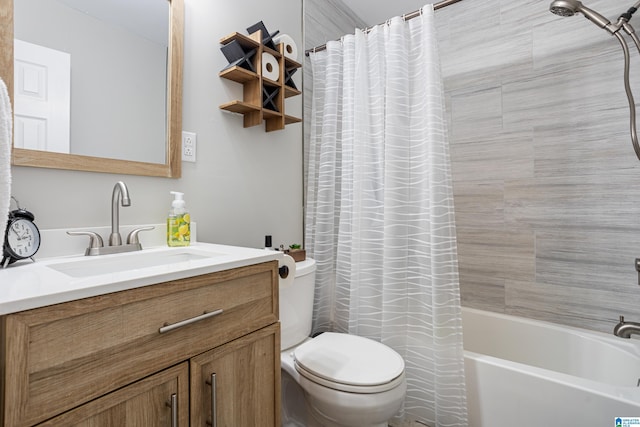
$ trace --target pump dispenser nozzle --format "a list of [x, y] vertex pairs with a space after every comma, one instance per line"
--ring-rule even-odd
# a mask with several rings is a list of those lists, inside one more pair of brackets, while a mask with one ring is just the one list
[[172, 206], [175, 210], [175, 208], [179, 209], [183, 209], [185, 205], [185, 202], [183, 198], [184, 194], [184, 193], [181, 192], [171, 191], [169, 192], [174, 195], [174, 199], [172, 203]]

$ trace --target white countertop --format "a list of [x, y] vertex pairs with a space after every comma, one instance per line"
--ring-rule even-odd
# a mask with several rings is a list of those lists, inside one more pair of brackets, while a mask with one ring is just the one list
[[[282, 254], [277, 251], [203, 243], [192, 243], [192, 246], [171, 248], [160, 246], [146, 249], [142, 251], [111, 255], [89, 256], [70, 256], [46, 258], [35, 262], [23, 261], [11, 265], [5, 269], [0, 269], [0, 315], [7, 314], [48, 305], [120, 291], [249, 265], [280, 259]], [[101, 273], [85, 277], [73, 277], [50, 267], [56, 264], [72, 262], [80, 266], [84, 263], [90, 263], [97, 259], [111, 259], [115, 261], [118, 257], [126, 257], [138, 254], [165, 253], [171, 251], [178, 255], [187, 252], [204, 256], [164, 265], [130, 269], [113, 273]]]

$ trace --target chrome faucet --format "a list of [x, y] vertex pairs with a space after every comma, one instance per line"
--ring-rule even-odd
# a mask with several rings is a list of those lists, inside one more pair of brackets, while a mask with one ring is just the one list
[[122, 245], [122, 239], [119, 230], [119, 202], [124, 207], [130, 206], [131, 202], [126, 184], [122, 181], [118, 181], [114, 187], [112, 195], [112, 206], [111, 211], [112, 215], [111, 222], [111, 233], [109, 239], [109, 246], [118, 246]]
[[118, 181], [113, 189], [112, 196], [112, 206], [111, 233], [109, 237], [108, 246], [104, 246], [102, 237], [94, 231], [67, 231], [67, 235], [76, 236], [82, 235], [90, 237], [89, 245], [84, 254], [88, 256], [104, 255], [143, 250], [138, 236], [140, 232], [154, 229], [154, 226], [145, 226], [134, 229], [130, 231], [127, 237], [126, 244], [123, 244], [119, 229], [119, 205], [126, 207], [131, 205], [128, 189], [126, 185], [123, 181]]
[[619, 316], [619, 323], [614, 327], [613, 334], [619, 337], [628, 339], [632, 335], [636, 334], [640, 334], [640, 323], [634, 322], [625, 322], [624, 316]]

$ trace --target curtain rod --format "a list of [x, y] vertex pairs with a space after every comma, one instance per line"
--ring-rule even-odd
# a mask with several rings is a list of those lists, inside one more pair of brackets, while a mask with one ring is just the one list
[[[456, 3], [463, 0], [443, 0], [433, 4], [433, 9], [437, 10]], [[406, 21], [412, 19], [421, 15], [421, 9], [405, 14], [401, 17]], [[305, 50], [305, 56], [309, 56], [310, 52], [316, 52], [326, 50], [326, 44]], [[366, 27], [364, 31], [366, 33], [370, 31], [374, 27]], [[382, 25], [381, 23], [377, 25]]]

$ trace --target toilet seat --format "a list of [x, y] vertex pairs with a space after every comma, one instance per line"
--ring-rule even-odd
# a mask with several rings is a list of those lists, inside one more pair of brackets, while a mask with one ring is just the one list
[[293, 355], [296, 371], [307, 379], [323, 386], [343, 391], [363, 394], [384, 392], [395, 388], [404, 381], [404, 361], [399, 354], [387, 346], [376, 341], [362, 337], [347, 334], [326, 332], [302, 344], [294, 350]]

